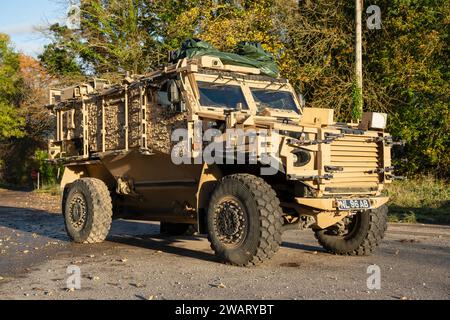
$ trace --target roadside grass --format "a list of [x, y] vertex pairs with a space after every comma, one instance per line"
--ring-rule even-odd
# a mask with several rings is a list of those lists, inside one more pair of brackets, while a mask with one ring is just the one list
[[414, 223], [445, 224], [450, 224], [450, 185], [449, 181], [439, 180], [429, 176], [419, 178], [405, 181], [397, 181], [387, 187], [386, 193], [391, 198], [389, 206], [390, 208], [389, 219], [391, 222]]
[[61, 195], [61, 192], [59, 184], [54, 184], [52, 185], [45, 185], [38, 190], [39, 189], [35, 189], [33, 192], [40, 194], [49, 194], [53, 196], [57, 196]]

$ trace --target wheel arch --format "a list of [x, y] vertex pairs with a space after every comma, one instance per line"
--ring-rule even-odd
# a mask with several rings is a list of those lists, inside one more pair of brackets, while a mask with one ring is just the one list
[[69, 165], [66, 165], [64, 171], [60, 185], [62, 191], [66, 186], [71, 184], [79, 179], [86, 178], [95, 178], [99, 180], [103, 181], [110, 190], [114, 189], [117, 183], [115, 179], [107, 169], [101, 162], [94, 162], [90, 163], [81, 163]]
[[[206, 218], [210, 198], [216, 187], [218, 182], [225, 176], [236, 174], [249, 174], [257, 176], [260, 176], [261, 164], [251, 165], [230, 165], [222, 164], [224, 165], [214, 164], [212, 165], [204, 164], [199, 179], [199, 183], [197, 191], [197, 210], [199, 229], [198, 229], [201, 234], [207, 233]], [[273, 179], [280, 179], [279, 173], [277, 175], [270, 177], [261, 177], [271, 184], [268, 180]]]
[[223, 173], [219, 166], [215, 165], [204, 164], [199, 180], [199, 183], [197, 191], [197, 213], [198, 229], [199, 233], [203, 234], [207, 233], [206, 217], [209, 204], [209, 200], [216, 187], [217, 183], [222, 179]]

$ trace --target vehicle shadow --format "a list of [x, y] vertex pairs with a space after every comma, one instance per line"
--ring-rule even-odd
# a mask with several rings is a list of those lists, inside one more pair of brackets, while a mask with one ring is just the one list
[[122, 244], [133, 247], [137, 247], [186, 257], [209, 261], [217, 262], [216, 257], [211, 253], [188, 248], [193, 242], [200, 242], [204, 240], [205, 236], [171, 236], [160, 233], [160, 227], [159, 223], [150, 223], [127, 220], [116, 220], [113, 224], [110, 234], [107, 239], [109, 242]]
[[[116, 220], [113, 223], [107, 242], [163, 252], [180, 256], [210, 261], [219, 262], [213, 253], [208, 247], [208, 252], [189, 248], [193, 241], [203, 242], [206, 237], [200, 236], [171, 237], [160, 233], [160, 228], [159, 223], [152, 223], [124, 220]], [[15, 207], [8, 207], [0, 206], [0, 227], [5, 227], [22, 233], [22, 241], [27, 242], [31, 245], [38, 240], [36, 237], [46, 238], [50, 240], [57, 240], [68, 245], [71, 243], [69, 238], [66, 233], [63, 218], [60, 214], [51, 214], [45, 211], [34, 209]], [[323, 251], [320, 247], [316, 247], [289, 242], [284, 242], [281, 247], [312, 252], [318, 252]]]
[[0, 227], [4, 227], [30, 235], [34, 235], [51, 239], [63, 241], [70, 241], [65, 232], [64, 223], [60, 215], [52, 214], [42, 210], [16, 207], [10, 207], [0, 206]]
[[319, 246], [314, 246], [306, 245], [298, 243], [287, 242], [283, 242], [282, 247], [287, 248], [300, 250], [310, 252], [328, 252]]
[[108, 237], [108, 242], [118, 243], [124, 245], [157, 251], [169, 254], [212, 262], [219, 262], [214, 254], [202, 251], [177, 246], [177, 244], [183, 244], [187, 241], [198, 241], [203, 240], [199, 237], [170, 237], [159, 234], [157, 235], [133, 236], [112, 236]]
[[[209, 261], [217, 261], [214, 254], [177, 246], [180, 244], [184, 245], [188, 241], [202, 241], [204, 237], [171, 237], [160, 234], [160, 228], [159, 223], [147, 223], [123, 220], [114, 221], [109, 235], [105, 244], [109, 243], [114, 244], [119, 244], [153, 250], [186, 257]], [[5, 227], [20, 234], [21, 243], [32, 247], [33, 243], [45, 240], [57, 240], [67, 245], [71, 244], [70, 240], [66, 233], [62, 215], [50, 214], [45, 211], [25, 208], [0, 206], [0, 228]], [[86, 248], [91, 248], [91, 246], [86, 245]]]

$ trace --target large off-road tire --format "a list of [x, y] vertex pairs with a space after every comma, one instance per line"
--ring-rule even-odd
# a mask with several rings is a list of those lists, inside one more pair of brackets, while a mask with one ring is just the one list
[[335, 229], [331, 228], [314, 232], [316, 237], [323, 248], [332, 253], [340, 255], [359, 256], [366, 256], [372, 254], [374, 250], [380, 243], [384, 237], [387, 230], [387, 218], [388, 208], [386, 205], [376, 209], [358, 213], [349, 220], [346, 233], [341, 235], [337, 234]]
[[263, 179], [247, 174], [237, 174], [224, 177], [218, 185], [212, 195], [207, 215], [208, 233], [212, 248], [221, 261], [238, 266], [246, 266], [257, 265], [271, 258], [277, 252], [282, 241], [282, 212], [279, 200], [274, 190]]
[[190, 224], [172, 223], [168, 223], [162, 222], [160, 226], [160, 230], [161, 234], [166, 234], [170, 236], [192, 236], [196, 234], [197, 232], [197, 226], [195, 225]]
[[112, 202], [110, 193], [107, 187], [101, 180], [90, 178], [84, 178], [76, 181], [66, 187], [64, 191], [62, 206], [67, 234], [73, 242], [87, 244], [102, 243], [106, 238], [112, 225]]

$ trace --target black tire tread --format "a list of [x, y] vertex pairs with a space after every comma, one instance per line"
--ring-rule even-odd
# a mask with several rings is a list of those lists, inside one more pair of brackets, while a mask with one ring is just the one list
[[[89, 197], [94, 200], [92, 202], [93, 219], [92, 228], [88, 237], [83, 243], [86, 244], [95, 244], [104, 242], [110, 230], [112, 222], [112, 211], [113, 209], [111, 196], [107, 187], [103, 181], [93, 178], [81, 178], [69, 186], [72, 188], [77, 187], [77, 184], [81, 184], [85, 186], [89, 193]], [[67, 192], [64, 192], [63, 201], [63, 208], [65, 208], [67, 197]]]
[[[221, 182], [228, 180], [234, 180], [239, 182], [247, 188], [250, 192], [257, 205], [258, 210], [260, 214], [260, 231], [259, 240], [256, 252], [246, 264], [236, 264], [228, 261], [224, 261], [225, 263], [241, 267], [256, 266], [273, 257], [279, 249], [282, 242], [282, 228], [283, 222], [280, 202], [273, 188], [262, 179], [256, 176], [248, 174], [235, 174], [224, 177]], [[217, 251], [213, 244], [211, 244], [212, 251]]]
[[315, 236], [321, 246], [330, 253], [346, 256], [366, 256], [371, 255], [381, 242], [383, 240], [388, 227], [388, 207], [385, 205], [380, 208], [368, 211], [369, 217], [369, 224], [367, 233], [362, 241], [356, 249], [343, 250], [343, 248], [342, 239], [336, 237], [334, 240], [333, 237], [323, 237], [321, 232], [315, 232]]

